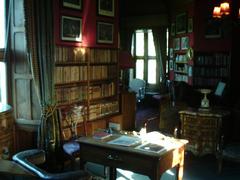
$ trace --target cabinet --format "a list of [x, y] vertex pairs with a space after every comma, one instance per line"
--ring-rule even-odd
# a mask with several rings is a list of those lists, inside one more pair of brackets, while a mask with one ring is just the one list
[[134, 130], [135, 128], [135, 123], [136, 105], [136, 96], [135, 92], [133, 92], [123, 91], [121, 94], [121, 111], [123, 118], [122, 129], [125, 130]]
[[92, 48], [85, 48], [63, 47], [55, 47], [55, 90], [57, 106], [61, 109], [63, 116], [63, 120], [62, 124], [64, 127], [71, 126], [69, 121], [78, 123], [78, 130], [80, 134], [84, 134], [83, 129], [89, 134], [91, 135], [95, 125], [100, 123], [99, 127], [106, 127], [106, 121], [102, 119], [119, 113], [118, 83], [118, 49]]
[[230, 112], [224, 111], [199, 111], [191, 109], [192, 110], [188, 110], [180, 111], [179, 112], [181, 123], [181, 138], [183, 138], [189, 140], [189, 142], [187, 145], [186, 149], [190, 151], [196, 155], [203, 155], [211, 153], [216, 153], [216, 150], [222, 128], [223, 121], [228, 117], [229, 113]]
[[10, 157], [13, 153], [13, 125], [14, 123], [12, 113], [12, 108], [8, 105], [6, 105], [0, 104], [0, 159], [10, 159]]
[[195, 52], [193, 73], [193, 86], [197, 87], [212, 88], [216, 86], [217, 82], [221, 80], [224, 81], [228, 81], [230, 77], [230, 57], [229, 53], [220, 52], [212, 53]]

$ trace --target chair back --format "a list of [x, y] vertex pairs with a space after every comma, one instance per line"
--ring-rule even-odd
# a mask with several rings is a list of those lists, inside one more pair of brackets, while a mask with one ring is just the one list
[[129, 84], [130, 91], [134, 91], [136, 93], [136, 97], [138, 101], [142, 101], [140, 100], [144, 99], [145, 95], [146, 82], [144, 80], [140, 79], [139, 79], [135, 78], [137, 79], [132, 79]]

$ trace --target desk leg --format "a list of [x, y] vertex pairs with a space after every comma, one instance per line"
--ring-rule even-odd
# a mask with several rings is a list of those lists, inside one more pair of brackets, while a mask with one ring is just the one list
[[183, 178], [184, 163], [184, 150], [182, 150], [179, 155], [179, 163], [176, 168], [176, 180], [182, 180]]
[[110, 167], [108, 168], [110, 168], [110, 172], [109, 177], [110, 175], [109, 179], [112, 180], [116, 180], [117, 173], [116, 168]]

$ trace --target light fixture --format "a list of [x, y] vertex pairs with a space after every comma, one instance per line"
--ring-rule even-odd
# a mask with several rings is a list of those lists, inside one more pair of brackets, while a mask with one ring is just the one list
[[[231, 12], [233, 9], [230, 8], [230, 4], [227, 0], [223, 0], [225, 1], [221, 2], [219, 6], [214, 6], [212, 14], [213, 19], [214, 18], [221, 18], [225, 16], [229, 16]], [[238, 12], [237, 15], [239, 19], [240, 17], [240, 8], [238, 8]]]

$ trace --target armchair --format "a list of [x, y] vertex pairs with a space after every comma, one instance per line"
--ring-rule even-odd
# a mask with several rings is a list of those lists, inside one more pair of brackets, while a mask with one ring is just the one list
[[66, 172], [52, 173], [49, 172], [41, 168], [41, 164], [42, 166], [44, 164], [46, 160], [45, 151], [37, 149], [32, 149], [28, 150], [22, 151], [13, 156], [13, 160], [32, 172], [37, 175], [37, 177], [41, 178], [42, 179], [74, 179], [78, 178], [83, 180], [87, 180], [90, 179], [91, 176], [86, 172], [82, 170], [78, 170]]
[[137, 79], [132, 79], [129, 84], [130, 91], [134, 91], [136, 94], [137, 101], [139, 102], [144, 99], [145, 95], [145, 91], [146, 83], [144, 80], [140, 79], [135, 78]]

